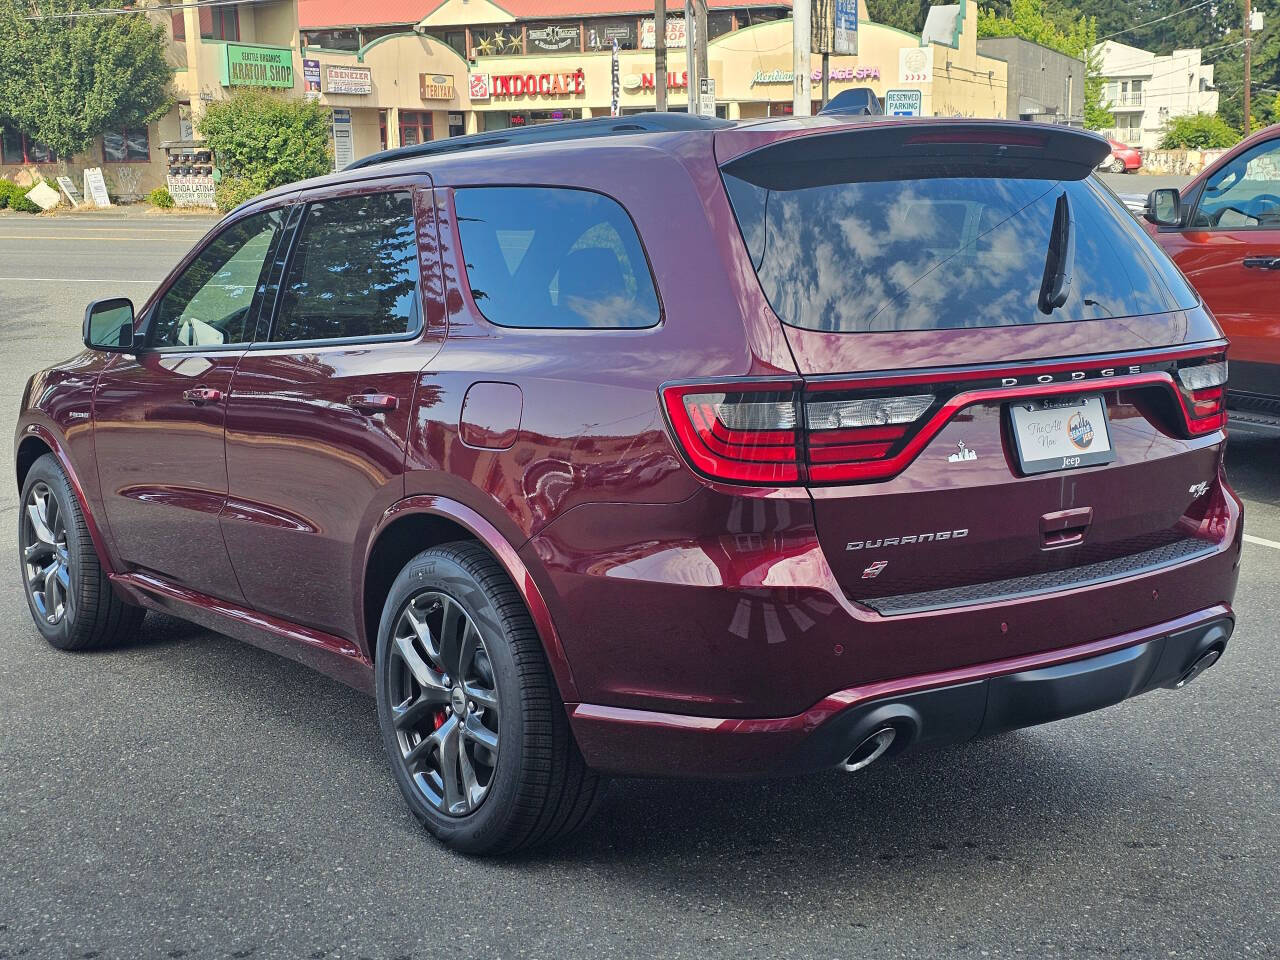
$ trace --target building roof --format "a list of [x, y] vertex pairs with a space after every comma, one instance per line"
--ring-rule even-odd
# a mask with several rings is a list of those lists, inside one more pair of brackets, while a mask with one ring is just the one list
[[[344, 0], [297, 0], [300, 29], [309, 30], [356, 26], [378, 26], [419, 23], [441, 4], [441, 0], [370, 0], [357, 4]], [[515, 20], [556, 19], [616, 15], [653, 16], [653, 4], [638, 0], [494, 0], [495, 4]], [[708, 9], [737, 9], [749, 7], [791, 7], [791, 0], [707, 0]], [[682, 15], [682, 8], [668, 3], [668, 15]]]

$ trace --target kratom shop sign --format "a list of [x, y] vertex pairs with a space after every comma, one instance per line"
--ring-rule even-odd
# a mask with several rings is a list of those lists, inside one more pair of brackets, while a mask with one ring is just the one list
[[221, 81], [223, 86], [243, 86], [288, 89], [294, 86], [293, 56], [290, 48], [284, 47], [254, 46], [226, 43]]

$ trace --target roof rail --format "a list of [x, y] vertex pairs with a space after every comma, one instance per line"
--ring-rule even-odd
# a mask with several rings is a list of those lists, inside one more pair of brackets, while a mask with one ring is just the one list
[[633, 134], [722, 129], [733, 126], [732, 121], [682, 113], [663, 113], [649, 112], [625, 117], [606, 117], [568, 121], [512, 128], [438, 140], [410, 146], [388, 149], [362, 158], [346, 166], [345, 170], [359, 169], [400, 160], [438, 155], [488, 147], [523, 145]]

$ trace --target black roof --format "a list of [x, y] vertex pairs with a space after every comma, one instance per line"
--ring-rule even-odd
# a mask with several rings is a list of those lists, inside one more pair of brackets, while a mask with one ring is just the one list
[[389, 149], [364, 157], [347, 166], [343, 170], [355, 170], [395, 161], [497, 146], [514, 146], [645, 133], [660, 133], [699, 130], [711, 131], [735, 126], [731, 121], [682, 113], [664, 113], [650, 112], [622, 117], [604, 117], [512, 128], [433, 141], [415, 145]]

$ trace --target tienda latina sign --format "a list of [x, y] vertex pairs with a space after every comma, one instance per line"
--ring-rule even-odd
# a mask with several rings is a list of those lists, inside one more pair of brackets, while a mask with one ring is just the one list
[[221, 82], [223, 86], [242, 86], [286, 89], [294, 87], [293, 55], [290, 48], [226, 43], [222, 70]]

